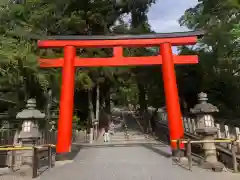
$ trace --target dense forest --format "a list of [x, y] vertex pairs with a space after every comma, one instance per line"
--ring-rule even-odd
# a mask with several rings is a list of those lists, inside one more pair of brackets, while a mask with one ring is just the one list
[[[40, 69], [37, 61], [38, 57], [60, 57], [64, 54], [61, 49], [52, 49], [45, 50], [37, 48], [37, 40], [51, 35], [110, 35], [156, 33], [151, 28], [147, 16], [149, 9], [157, 2], [153, 0], [144, 1], [140, 0], [77, 0], [22, 0], [6, 1], [2, 0], [0, 4], [0, 93], [1, 101], [8, 99], [15, 103], [10, 108], [2, 102], [1, 111], [13, 114], [23, 107], [27, 99], [36, 97], [39, 109], [45, 110], [49, 101], [49, 93], [54, 104], [51, 108], [58, 109], [61, 78], [61, 69]], [[208, 93], [209, 101], [220, 109], [220, 115], [230, 117], [234, 119], [240, 117], [240, 65], [240, 0], [216, 0], [212, 1], [206, 0], [198, 0], [198, 4], [194, 7], [186, 10], [179, 20], [180, 25], [186, 27], [190, 30], [203, 30], [207, 33], [200, 39], [197, 45], [192, 47], [187, 46], [178, 48], [180, 54], [199, 54], [200, 63], [196, 65], [177, 66], [176, 71], [180, 100], [183, 107], [187, 110], [197, 103], [197, 94], [203, 91]], [[164, 91], [160, 66], [142, 67], [116, 67], [76, 68], [75, 85], [75, 115], [81, 124], [87, 121], [93, 115], [96, 108], [96, 98], [100, 100], [100, 108], [109, 113], [111, 104], [124, 106], [131, 104], [135, 106], [139, 103], [141, 113], [149, 106], [162, 107], [165, 103]], [[112, 54], [112, 49], [78, 49], [77, 54], [81, 57], [106, 57]], [[155, 55], [159, 50], [157, 46], [150, 48], [126, 48], [124, 52], [126, 56], [134, 56]], [[126, 16], [130, 16], [130, 22], [126, 21]]]

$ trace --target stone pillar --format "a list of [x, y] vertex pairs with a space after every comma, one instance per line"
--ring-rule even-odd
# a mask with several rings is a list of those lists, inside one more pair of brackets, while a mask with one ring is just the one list
[[[199, 101], [198, 105], [197, 103], [194, 108], [189, 111], [196, 116], [197, 125], [196, 126], [196, 133], [202, 136], [202, 140], [205, 141], [210, 141], [215, 139], [215, 135], [217, 134], [217, 129], [214, 124], [214, 119], [212, 115], [217, 112], [219, 111], [217, 107], [207, 102], [208, 98], [207, 99], [207, 94], [202, 92], [198, 95]], [[208, 142], [204, 143], [203, 142], [204, 156], [204, 160], [201, 164], [203, 168], [215, 170], [213, 171], [222, 171], [224, 167], [224, 165], [217, 160], [216, 148], [215, 143]]]
[[94, 119], [93, 124], [94, 129], [92, 130], [94, 131], [93, 134], [93, 139], [96, 141], [98, 137], [98, 130], [99, 132], [98, 127], [99, 121], [96, 119]]
[[93, 143], [93, 136], [94, 132], [93, 128], [90, 128], [89, 139], [89, 143]]
[[[23, 110], [17, 114], [16, 118], [22, 120], [22, 127], [20, 132], [18, 136], [18, 140], [21, 145], [27, 147], [31, 147], [35, 145], [37, 145], [38, 141], [39, 140], [41, 135], [40, 135], [38, 127], [37, 121], [42, 120], [45, 118], [45, 114], [40, 112], [39, 110], [35, 109], [36, 105], [36, 100], [34, 99], [29, 99], [27, 102], [26, 109]], [[22, 152], [21, 150], [22, 156], [22, 160], [21, 164], [23, 165], [32, 166], [32, 156], [33, 158], [32, 150], [23, 150]]]

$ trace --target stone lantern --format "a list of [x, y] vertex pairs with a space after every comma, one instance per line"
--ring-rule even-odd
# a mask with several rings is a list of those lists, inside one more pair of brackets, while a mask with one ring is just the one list
[[36, 144], [37, 140], [40, 138], [40, 134], [38, 128], [38, 122], [39, 120], [43, 120], [45, 118], [45, 114], [40, 112], [39, 110], [35, 109], [36, 105], [36, 100], [34, 99], [29, 99], [27, 102], [26, 109], [24, 109], [20, 112], [17, 114], [16, 118], [22, 120], [23, 120], [22, 127], [22, 128], [19, 134], [19, 139], [25, 146], [27, 142], [27, 144], [32, 145]]
[[[206, 93], [202, 92], [198, 94], [199, 103], [195, 105], [195, 107], [190, 110], [191, 113], [196, 116], [196, 133], [200, 135], [202, 138], [202, 140], [210, 141], [215, 139], [215, 135], [217, 134], [217, 129], [214, 124], [214, 121], [213, 114], [219, 111], [217, 107], [207, 102], [208, 98]], [[204, 155], [204, 160], [202, 163], [203, 168], [211, 169], [217, 171], [222, 171], [224, 167], [224, 165], [217, 160], [216, 149], [215, 143], [207, 142], [203, 143]]]
[[[45, 118], [45, 114], [40, 112], [39, 110], [35, 109], [36, 105], [36, 100], [34, 99], [29, 99], [27, 102], [26, 109], [24, 109], [16, 115], [16, 118], [22, 120], [22, 127], [20, 132], [18, 136], [18, 141], [24, 146], [31, 146], [36, 145], [38, 140], [39, 140], [41, 135], [40, 135], [38, 127], [38, 122], [39, 120], [43, 120]], [[29, 157], [23, 162], [32, 164], [32, 152], [31, 150], [29, 151], [24, 151], [24, 157]]]

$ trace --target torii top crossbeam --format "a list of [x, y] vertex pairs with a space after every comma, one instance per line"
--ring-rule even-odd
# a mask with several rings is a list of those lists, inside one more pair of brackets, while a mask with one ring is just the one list
[[[174, 46], [187, 45], [191, 45], [196, 44], [197, 38], [203, 34], [201, 31], [197, 32], [192, 32], [165, 33], [138, 35], [107, 36], [55, 36], [49, 37], [45, 40], [40, 40], [37, 45], [41, 48], [59, 48], [67, 46], [72, 46], [80, 48], [95, 48], [114, 47], [114, 57], [108, 58], [80, 58], [76, 57], [74, 64], [74, 66], [88, 67], [95, 66], [118, 66], [151, 65], [162, 64], [161, 55], [157, 56], [139, 57], [123, 57], [123, 47], [142, 47], [157, 46], [165, 42], [172, 43], [170, 44]], [[57, 67], [62, 67], [64, 62], [62, 58], [55, 59], [40, 59], [40, 66], [44, 68]], [[194, 64], [198, 62], [197, 56], [174, 56], [174, 64]]]
[[140, 35], [135, 35], [101, 36], [80, 36], [76, 35], [62, 36], [50, 36], [45, 39], [46, 40], [41, 40], [38, 42], [38, 46], [42, 48], [46, 48], [63, 47], [67, 45], [70, 45], [78, 47], [85, 47], [83, 48], [92, 47], [98, 47], [105, 48], [103, 47], [124, 46], [128, 47], [135, 46], [143, 46], [145, 47], [150, 46], [159, 45], [164, 42], [168, 42], [172, 44], [173, 46], [188, 45], [192, 45], [196, 44], [198, 38], [203, 35], [203, 31], [192, 31], [188, 32], [165, 33], [146, 34]]
[[[196, 44], [198, 37], [203, 35], [202, 31], [193, 32], [162, 33], [139, 35], [107, 36], [56, 36], [48, 37], [47, 39], [38, 41], [38, 46], [41, 48], [64, 48], [64, 58], [46, 59], [39, 59], [40, 67], [46, 68], [55, 67], [63, 67], [62, 76], [62, 82], [60, 106], [60, 117], [58, 123], [58, 132], [57, 151], [58, 153], [69, 152], [71, 145], [72, 122], [73, 108], [74, 84], [75, 67], [78, 66], [84, 67], [101, 66], [125, 66], [148, 65], [153, 65], [162, 64], [162, 69], [168, 116], [170, 136], [170, 140], [183, 138], [183, 126], [181, 116], [178, 94], [175, 75], [174, 64], [193, 64], [198, 62], [198, 57], [193, 55], [181, 55], [177, 56], [172, 54], [172, 46], [188, 45], [192, 45]], [[82, 58], [76, 56], [76, 48], [113, 48], [113, 57], [105, 58]], [[153, 46], [160, 46], [160, 52], [157, 56], [133, 57], [124, 57], [123, 52], [123, 47], [150, 47]], [[176, 149], [176, 143], [172, 143], [173, 150]]]

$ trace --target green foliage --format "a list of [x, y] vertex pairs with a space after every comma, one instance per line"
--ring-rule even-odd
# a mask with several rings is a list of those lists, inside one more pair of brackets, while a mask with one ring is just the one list
[[239, 115], [239, 109], [240, 101], [239, 97], [240, 85], [239, 87], [240, 78], [238, 74], [239, 69], [240, 43], [240, 25], [239, 21], [240, 17], [240, 10], [239, 1], [231, 0], [224, 1], [218, 0], [214, 1], [200, 0], [196, 7], [188, 9], [180, 19], [180, 24], [194, 30], [197, 29], [202, 29], [206, 31], [205, 35], [199, 42], [198, 46], [194, 48], [185, 47], [181, 48], [181, 54], [199, 54], [200, 63], [194, 68], [190, 68], [186, 67], [178, 71], [179, 77], [179, 81], [184, 83], [183, 84], [180, 89], [185, 97], [191, 97], [191, 94], [197, 95], [195, 94], [201, 91], [208, 92], [210, 101], [220, 108], [220, 113], [230, 116]]
[[[40, 50], [37, 48], [36, 41], [51, 35], [97, 35], [112, 34], [143, 33], [150, 32], [150, 27], [147, 21], [147, 13], [148, 9], [154, 1], [137, 2], [135, 1], [124, 1], [120, 6], [116, 6], [115, 2], [110, 0], [97, 0], [93, 1], [85, 0], [78, 1], [66, 0], [62, 1], [52, 0], [24, 0], [26, 1], [16, 3], [7, 1], [0, 4], [0, 15], [1, 19], [0, 28], [0, 75], [1, 89], [6, 88], [17, 95], [17, 100], [18, 104], [22, 104], [30, 97], [37, 97], [37, 102], [44, 104], [46, 93], [49, 88], [53, 90], [53, 99], [59, 99], [61, 76], [61, 69], [52, 69], [44, 70], [39, 68], [37, 60], [39, 56], [47, 58], [57, 57], [61, 57], [63, 54], [61, 50], [55, 49]], [[103, 99], [107, 99], [111, 89], [119, 89], [119, 98], [123, 102], [137, 103], [138, 98], [137, 79], [138, 73], [135, 73], [135, 67], [131, 68], [125, 67], [118, 68], [108, 67], [102, 68], [91, 68], [87, 69], [81, 68], [76, 69], [75, 81], [77, 92], [93, 90], [98, 83], [102, 92]], [[113, 53], [108, 49], [78, 49], [77, 54], [82, 57], [109, 57]], [[141, 49], [128, 49], [126, 55], [137, 55], [152, 54], [149, 50]], [[123, 15], [131, 13], [132, 21], [130, 26], [123, 21]], [[117, 20], [120, 23], [116, 24]]]
[[[38, 50], [36, 41], [52, 35], [94, 35], [135, 34], [154, 33], [149, 25], [147, 15], [149, 9], [155, 0], [147, 1], [124, 0], [115, 2], [111, 0], [97, 0], [93, 1], [85, 0], [78, 1], [68, 0], [59, 1], [55, 0], [25, 0], [24, 3], [15, 3], [1, 0], [0, 10], [0, 90], [10, 92], [16, 95], [18, 104], [22, 105], [27, 98], [36, 97], [44, 109], [45, 94], [49, 88], [53, 91], [53, 99], [59, 99], [61, 73], [60, 69], [50, 69], [44, 70], [39, 68], [37, 60], [39, 56], [50, 58], [63, 56], [62, 50], [56, 49]], [[198, 5], [187, 10], [179, 21], [181, 25], [193, 30], [202, 29], [206, 31], [206, 35], [199, 41], [198, 46], [192, 47], [183, 47], [179, 49], [181, 54], [199, 54], [200, 64], [193, 66], [180, 66], [176, 68], [177, 74], [180, 99], [187, 102], [189, 108], [196, 104], [196, 95], [201, 91], [208, 92], [210, 101], [219, 107], [222, 113], [239, 115], [240, 100], [238, 94], [240, 90], [239, 66], [240, 48], [240, 5], [238, 0], [218, 0], [214, 1], [204, 0], [199, 0]], [[75, 84], [76, 92], [83, 98], [75, 100], [75, 105], [79, 106], [81, 115], [77, 114], [75, 118], [79, 128], [86, 125], [85, 118], [78, 119], [88, 114], [89, 97], [83, 97], [91, 91], [93, 107], [95, 102], [97, 84], [100, 88], [100, 96], [101, 106], [107, 106], [112, 98], [124, 106], [130, 103], [134, 105], [140, 104], [142, 110], [148, 106], [160, 107], [164, 105], [164, 96], [161, 67], [156, 65], [147, 67], [112, 67], [76, 68]], [[77, 55], [81, 57], [109, 57], [113, 55], [111, 49], [95, 48], [93, 49], [77, 49]], [[148, 48], [124, 48], [124, 56], [149, 56], [156, 55], [159, 51], [158, 47]], [[131, 18], [130, 24], [125, 22], [124, 17], [128, 13]]]

